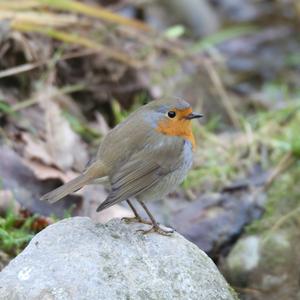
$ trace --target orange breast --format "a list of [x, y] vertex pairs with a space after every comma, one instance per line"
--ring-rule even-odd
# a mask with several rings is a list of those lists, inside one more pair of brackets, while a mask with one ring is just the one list
[[159, 122], [157, 127], [156, 129], [157, 131], [166, 135], [172, 136], [176, 136], [181, 137], [191, 142], [194, 151], [196, 145], [194, 136], [192, 132], [192, 128], [190, 120], [185, 119], [185, 115], [186, 116], [192, 112], [193, 111], [189, 108], [190, 109], [180, 110], [173, 110], [176, 111], [176, 118], [172, 119], [165, 119]]

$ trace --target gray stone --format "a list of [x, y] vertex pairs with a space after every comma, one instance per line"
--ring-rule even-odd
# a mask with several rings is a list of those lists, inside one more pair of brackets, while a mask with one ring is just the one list
[[241, 299], [252, 299], [247, 292], [254, 291], [255, 295], [254, 299], [258, 300], [299, 299], [299, 263], [300, 259], [299, 248], [299, 238], [298, 227], [296, 227], [294, 232], [290, 229], [279, 229], [249, 236], [244, 236], [234, 245], [226, 259], [221, 266], [223, 272], [230, 283], [245, 293], [241, 295]]
[[248, 236], [238, 241], [230, 253], [227, 258], [228, 267], [235, 272], [248, 272], [256, 268], [259, 262], [260, 254], [260, 239], [256, 236]]
[[50, 226], [35, 236], [23, 252], [13, 260], [0, 274], [0, 300], [14, 300], [33, 299], [44, 300], [52, 299], [63, 300], [74, 299], [79, 300], [94, 299], [115, 300], [120, 299], [149, 300], [166, 299], [225, 300], [234, 299], [230, 288], [214, 264], [208, 256], [194, 245], [175, 232], [170, 238], [156, 234], [143, 235], [135, 230], [147, 225], [135, 224], [126, 224], [119, 220], [114, 220], [104, 225], [95, 224], [88, 218], [77, 217], [64, 220]]

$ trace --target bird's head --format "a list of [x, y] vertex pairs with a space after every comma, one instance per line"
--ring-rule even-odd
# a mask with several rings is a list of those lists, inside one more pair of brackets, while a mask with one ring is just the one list
[[172, 136], [178, 136], [188, 140], [192, 143], [193, 147], [195, 146], [195, 142], [192, 130], [191, 124], [191, 120], [202, 117], [202, 114], [194, 113], [189, 103], [183, 100], [173, 99], [165, 99], [161, 100], [156, 100], [146, 105], [149, 115], [149, 119], [154, 126], [155, 130], [165, 135]]

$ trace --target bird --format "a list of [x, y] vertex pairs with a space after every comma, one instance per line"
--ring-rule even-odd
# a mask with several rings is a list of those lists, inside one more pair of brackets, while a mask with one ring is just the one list
[[[84, 186], [107, 178], [110, 184], [110, 191], [104, 202], [99, 205], [97, 213], [125, 200], [134, 213], [134, 218], [122, 218], [129, 222], [138, 222], [151, 225], [149, 230], [139, 230], [144, 234], [154, 232], [164, 235], [170, 235], [174, 231], [163, 229], [155, 219], [145, 204], [148, 201], [161, 199], [183, 181], [193, 162], [193, 155], [196, 146], [191, 123], [193, 119], [201, 118], [202, 114], [193, 112], [190, 104], [182, 99], [165, 98], [151, 101], [130, 114], [127, 118], [111, 130], [102, 140], [94, 159], [79, 176], [41, 197], [41, 200], [54, 203], [67, 195], [80, 189]], [[144, 209], [150, 220], [144, 220], [140, 215], [132, 203], [132, 198], [136, 200]]]

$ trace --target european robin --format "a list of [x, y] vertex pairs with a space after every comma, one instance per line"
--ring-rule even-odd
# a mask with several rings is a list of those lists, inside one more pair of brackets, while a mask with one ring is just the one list
[[[155, 220], [145, 205], [144, 201], [160, 199], [182, 182], [192, 164], [195, 145], [195, 139], [191, 127], [191, 120], [202, 116], [201, 114], [193, 113], [190, 104], [182, 100], [163, 99], [153, 101], [141, 107], [133, 113], [124, 121], [111, 130], [104, 138], [98, 150], [95, 160], [87, 167], [83, 173], [71, 181], [44, 195], [41, 199], [53, 203], [73, 192], [104, 177], [108, 178], [111, 188], [110, 192], [106, 200], [96, 210], [100, 211], [122, 201], [126, 200], [136, 216], [127, 220], [136, 221], [153, 225], [149, 230], [144, 230], [143, 233], [156, 232], [167, 235], [173, 232], [162, 229]], [[134, 198], [139, 202], [150, 218], [151, 222], [144, 221], [139, 215], [129, 199]]]

